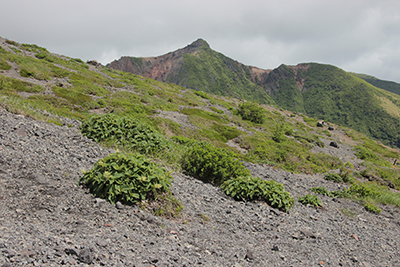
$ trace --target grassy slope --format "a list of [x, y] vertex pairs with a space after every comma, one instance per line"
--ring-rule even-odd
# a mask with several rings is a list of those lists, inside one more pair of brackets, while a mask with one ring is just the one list
[[[324, 172], [344, 165], [338, 158], [325, 154], [317, 154], [309, 152], [312, 147], [322, 145], [320, 138], [332, 139], [330, 133], [315, 127], [315, 120], [304, 118], [286, 113], [269, 106], [265, 112], [266, 120], [261, 124], [254, 124], [237, 116], [237, 99], [227, 99], [202, 92], [192, 91], [173, 84], [167, 84], [139, 76], [102, 67], [94, 67], [80, 60], [51, 54], [46, 49], [31, 45], [22, 45], [14, 43], [8, 47], [11, 51], [0, 48], [0, 57], [3, 66], [0, 72], [0, 106], [12, 112], [22, 114], [61, 125], [69, 125], [63, 118], [73, 118], [83, 121], [88, 119], [96, 111], [138, 118], [142, 122], [153, 126], [166, 137], [177, 136], [188, 137], [209, 142], [217, 146], [232, 150], [245, 160], [261, 163], [266, 163], [289, 171], [310, 173]], [[171, 143], [167, 151], [150, 155], [170, 166], [179, 168], [180, 159], [187, 146]], [[393, 152], [362, 135], [353, 132], [354, 139], [384, 160], [398, 158], [398, 152]], [[368, 174], [379, 176], [384, 180], [394, 181], [396, 188], [399, 174], [386, 160], [384, 165], [387, 171], [372, 161]], [[167, 118], [154, 115], [160, 112], [185, 115], [196, 129], [183, 127]], [[8, 72], [10, 64], [15, 64], [19, 73], [26, 75], [12, 78], [1, 75]], [[228, 146], [226, 142], [238, 137], [237, 144], [241, 149]], [[246, 149], [249, 153], [241, 154], [242, 149]], [[325, 73], [315, 72], [314, 74], [319, 76]], [[311, 93], [314, 89], [310, 88], [307, 92]], [[45, 88], [40, 84], [46, 84]], [[369, 88], [363, 90], [369, 92]]]
[[[400, 113], [400, 97], [392, 93], [379, 89], [356, 77], [334, 66], [311, 63], [307, 71], [298, 71], [297, 76], [292, 69], [283, 65], [271, 72], [268, 78], [265, 82], [272, 90], [271, 94], [276, 103], [280, 106], [291, 111], [304, 113], [313, 118], [322, 119], [354, 129], [378, 140], [388, 145], [395, 146], [399, 146], [399, 134], [400, 126], [398, 116]], [[301, 93], [296, 85], [296, 81], [300, 79], [304, 79], [304, 86]]]
[[296, 85], [295, 76], [295, 72], [290, 68], [282, 64], [282, 65], [277, 68], [270, 73], [265, 83], [271, 88], [271, 95], [276, 104], [284, 109], [289, 110], [294, 112], [305, 113], [303, 97], [299, 89]]
[[[322, 64], [303, 64], [311, 66], [310, 70], [282, 65], [267, 74], [265, 73], [260, 77], [252, 77], [249, 68], [211, 49], [206, 42], [202, 40], [202, 44], [196, 43], [196, 49], [184, 54], [183, 59], [175, 71], [169, 74], [167, 81], [189, 88], [219, 95], [231, 96], [240, 99], [244, 99], [266, 104], [273, 104], [293, 112], [306, 114], [311, 117], [327, 120], [357, 130], [390, 146], [400, 146], [398, 133], [400, 129], [398, 117], [400, 113], [400, 98], [396, 95], [376, 88], [336, 67]], [[143, 63], [141, 58], [131, 58], [132, 62], [140, 72]], [[392, 83], [385, 82], [383, 88], [390, 90], [397, 90]], [[375, 79], [374, 81], [382, 85], [382, 81]], [[363, 80], [371, 77], [363, 75]], [[303, 82], [305, 87], [300, 88]]]
[[392, 146], [399, 146], [398, 134], [400, 129], [399, 119], [389, 113], [385, 106], [391, 103], [392, 113], [400, 111], [400, 98], [378, 89], [365, 82], [338, 68], [333, 66], [316, 64], [312, 64], [308, 71], [304, 86], [306, 89], [303, 94], [305, 107], [307, 115], [313, 117], [327, 120], [338, 124], [347, 126]]
[[400, 84], [395, 82], [389, 81], [381, 80], [375, 77], [368, 75], [362, 74], [358, 74], [354, 73], [352, 74], [379, 88], [389, 91], [398, 95], [400, 95]]

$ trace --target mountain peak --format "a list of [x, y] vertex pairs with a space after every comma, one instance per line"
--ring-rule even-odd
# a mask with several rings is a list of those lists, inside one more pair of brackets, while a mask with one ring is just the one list
[[188, 47], [193, 48], [202, 48], [200, 47], [210, 48], [209, 44], [204, 40], [200, 38], [198, 39], [189, 45], [188, 46]]

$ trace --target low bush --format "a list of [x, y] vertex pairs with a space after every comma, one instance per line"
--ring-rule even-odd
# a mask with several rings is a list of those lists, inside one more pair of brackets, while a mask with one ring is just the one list
[[319, 207], [322, 206], [322, 203], [317, 196], [309, 194], [306, 195], [302, 197], [299, 197], [298, 200], [301, 204], [306, 205], [310, 205], [315, 207]]
[[311, 192], [322, 195], [327, 196], [334, 196], [324, 187], [314, 187], [310, 189]]
[[179, 144], [185, 145], [187, 146], [191, 146], [197, 143], [199, 143], [199, 141], [195, 140], [196, 139], [180, 136], [173, 136], [172, 135], [171, 140]]
[[264, 201], [272, 207], [279, 209], [285, 212], [292, 208], [294, 204], [294, 200], [291, 196], [290, 193], [285, 190], [283, 185], [273, 180], [266, 181], [258, 177], [246, 176], [248, 177], [240, 177], [232, 178], [224, 182], [221, 187], [227, 195], [237, 200], [260, 200]]
[[377, 214], [379, 214], [381, 211], [382, 210], [375, 205], [368, 202], [367, 201], [364, 205], [365, 209], [370, 212]]
[[94, 165], [90, 171], [86, 172], [80, 179], [80, 183], [88, 186], [93, 194], [97, 197], [108, 199], [112, 203], [119, 201], [124, 203], [131, 204], [147, 199], [156, 199], [159, 194], [165, 192], [169, 192], [170, 180], [170, 175], [165, 169], [158, 166], [149, 160], [145, 156], [138, 154], [130, 154], [114, 153], [105, 158], [101, 159]]
[[342, 182], [342, 179], [339, 174], [335, 173], [329, 173], [325, 175], [324, 179], [326, 180], [333, 181], [338, 183]]
[[357, 197], [368, 197], [375, 198], [380, 196], [382, 194], [374, 188], [369, 186], [366, 184], [361, 184], [353, 183], [347, 192], [351, 195]]
[[265, 122], [266, 118], [265, 111], [265, 109], [258, 105], [258, 104], [250, 102], [245, 102], [239, 105], [238, 113], [242, 118], [244, 120], [248, 120], [252, 122], [257, 124], [261, 124]]
[[34, 72], [31, 71], [26, 69], [21, 69], [19, 72], [19, 74], [23, 77], [31, 77], [35, 75]]
[[340, 182], [349, 183], [353, 183], [354, 181], [354, 179], [350, 171], [342, 167], [340, 170], [340, 174], [334, 173], [329, 173], [325, 175], [324, 179], [326, 180], [333, 181], [337, 183], [342, 183]]
[[165, 149], [167, 148], [167, 141], [162, 135], [149, 126], [142, 123], [139, 120], [110, 114], [92, 117], [81, 125], [81, 133], [97, 142], [106, 141], [111, 141], [137, 151], [146, 153], [150, 153]]
[[187, 171], [191, 175], [193, 175], [202, 180], [208, 182], [218, 185], [231, 178], [250, 175], [250, 171], [243, 165], [236, 154], [229, 150], [218, 148], [209, 143], [204, 142], [200, 143], [195, 143], [183, 156], [182, 168]]
[[371, 149], [361, 146], [356, 146], [355, 149], [357, 151], [355, 154], [358, 158], [369, 162], [375, 163], [380, 166], [389, 167], [391, 167], [391, 163], [387, 161], [382, 159], [381, 157], [374, 153]]
[[0, 58], [0, 70], [7, 70], [11, 69], [11, 66], [4, 60]]
[[215, 112], [220, 114], [224, 114], [224, 111], [216, 108], [212, 106], [213, 107], [210, 107], [211, 110]]
[[209, 97], [208, 94], [206, 92], [202, 91], [193, 91], [194, 93], [195, 94], [205, 99], [211, 99], [210, 95]]

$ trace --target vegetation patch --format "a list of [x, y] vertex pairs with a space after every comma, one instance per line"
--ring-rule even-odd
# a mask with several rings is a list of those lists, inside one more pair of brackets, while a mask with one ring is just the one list
[[321, 207], [322, 205], [322, 203], [316, 195], [306, 194], [308, 195], [302, 196], [304, 197], [299, 197], [298, 200], [301, 204], [306, 205], [310, 205], [314, 207]]
[[264, 201], [270, 206], [281, 210], [286, 212], [293, 207], [294, 203], [294, 199], [291, 197], [290, 193], [285, 190], [283, 185], [273, 180], [266, 181], [258, 177], [246, 176], [248, 177], [238, 177], [232, 178], [224, 182], [221, 187], [227, 195], [237, 200], [259, 200]]
[[310, 191], [314, 193], [326, 196], [334, 196], [324, 187], [312, 187], [314, 188], [310, 188]]
[[101, 116], [94, 116], [82, 124], [81, 129], [82, 134], [98, 142], [110, 141], [140, 152], [146, 153], [150, 153], [166, 149], [167, 145], [166, 139], [160, 134], [154, 130], [149, 126], [142, 123], [139, 120], [126, 117], [109, 114]]
[[11, 69], [11, 67], [4, 59], [0, 58], [0, 70], [7, 70]]
[[44, 91], [44, 88], [38, 85], [31, 83], [8, 77], [2, 76], [1, 74], [0, 79], [0, 92], [5, 91], [25, 92], [34, 93], [38, 93]]
[[265, 163], [277, 166], [287, 171], [293, 172], [312, 173], [326, 172], [326, 171], [339, 168], [344, 165], [338, 158], [327, 154], [319, 153], [311, 153], [308, 148], [298, 143], [294, 140], [286, 138], [286, 139], [280, 142], [275, 142], [271, 139], [260, 143], [248, 153], [247, 157], [252, 160], [263, 164]]
[[114, 153], [100, 160], [94, 165], [90, 171], [86, 172], [80, 179], [80, 183], [86, 185], [96, 197], [104, 198], [113, 203], [120, 201], [127, 204], [133, 204], [148, 199], [156, 199], [161, 194], [169, 191], [169, 187], [171, 183], [171, 175], [163, 168], [158, 166], [144, 156], [139, 154], [132, 154]]
[[342, 183], [340, 182], [348, 183], [352, 183], [354, 182], [354, 178], [349, 170], [348, 170], [343, 167], [343, 168], [340, 169], [340, 174], [336, 173], [329, 173], [325, 175], [324, 179], [326, 180], [333, 181], [337, 183]]
[[214, 121], [220, 123], [224, 123], [225, 120], [221, 118], [221, 115], [218, 115], [212, 112], [209, 112], [201, 109], [191, 108], [181, 109], [181, 113], [185, 114], [189, 116], [196, 116], [201, 117], [208, 120]]
[[251, 102], [244, 102], [239, 105], [238, 113], [244, 120], [248, 120], [254, 123], [258, 124], [262, 124], [265, 122], [266, 118], [265, 109], [258, 105], [258, 104]]
[[244, 167], [236, 154], [228, 150], [216, 147], [206, 142], [202, 142], [200, 143], [196, 143], [187, 151], [183, 157], [182, 167], [188, 174], [193, 175], [202, 180], [216, 185], [220, 185], [227, 180], [231, 178], [250, 175], [250, 171]]

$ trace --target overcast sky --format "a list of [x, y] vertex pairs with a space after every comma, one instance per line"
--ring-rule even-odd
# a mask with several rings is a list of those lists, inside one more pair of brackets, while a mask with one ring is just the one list
[[0, 19], [0, 36], [17, 42], [35, 44], [45, 47], [51, 52], [85, 60], [94, 59], [106, 64], [123, 56], [134, 56], [139, 57], [158, 56], [183, 47], [200, 38], [206, 40], [213, 49], [233, 59], [245, 64], [267, 69], [277, 68], [280, 64], [294, 65], [307, 62], [315, 62], [335, 65], [347, 71], [368, 74], [381, 79], [400, 82], [400, 0], [373, 1], [365, 0], [283, 0], [276, 1], [262, 0], [173, 0], [26, 0], [1, 0]]

